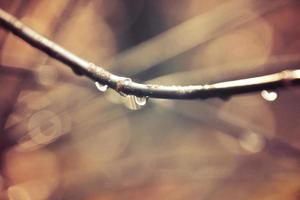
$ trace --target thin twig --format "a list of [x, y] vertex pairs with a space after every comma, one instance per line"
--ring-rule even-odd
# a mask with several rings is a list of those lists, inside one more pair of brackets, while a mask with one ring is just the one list
[[153, 85], [149, 84], [141, 84], [133, 81], [129, 78], [115, 75], [96, 65], [81, 58], [66, 50], [52, 41], [39, 34], [8, 13], [1, 9], [0, 10], [0, 25], [13, 33], [34, 47], [49, 55], [51, 57], [71, 67], [76, 74], [81, 75], [85, 75], [91, 79], [109, 87], [115, 90], [121, 94], [129, 95], [133, 95], [141, 97], [145, 96], [146, 97], [170, 99], [204, 99], [214, 97], [221, 97], [221, 98], [244, 93], [260, 91], [264, 89], [275, 89], [300, 84], [300, 70], [289, 70], [269, 75], [246, 79], [218, 83], [214, 84], [206, 85], [176, 86]]

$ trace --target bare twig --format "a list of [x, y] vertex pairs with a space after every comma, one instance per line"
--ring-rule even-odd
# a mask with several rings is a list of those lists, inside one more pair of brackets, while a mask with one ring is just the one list
[[0, 8], [0, 25], [13, 33], [34, 47], [65, 64], [71, 67], [76, 74], [84, 75], [95, 81], [96, 81], [113, 89], [122, 94], [129, 95], [133, 95], [141, 97], [145, 96], [146, 97], [170, 99], [194, 99], [199, 98], [204, 99], [214, 97], [226, 97], [238, 94], [259, 91], [265, 89], [275, 89], [300, 84], [300, 70], [289, 70], [269, 75], [246, 79], [230, 81], [207, 85], [175, 86], [154, 85], [137, 83], [128, 78], [115, 75], [96, 65], [81, 58], [66, 50], [52, 41], [39, 34], [5, 11]]

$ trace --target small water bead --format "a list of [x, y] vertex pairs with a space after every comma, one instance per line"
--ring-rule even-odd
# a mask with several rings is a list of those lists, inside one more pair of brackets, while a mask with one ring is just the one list
[[[131, 83], [133, 81], [129, 78], [120, 78], [120, 80], [118, 82], [119, 85], [117, 91], [123, 98], [122, 99], [124, 100], [122, 100], [126, 107], [132, 110], [138, 110], [142, 107], [146, 105], [148, 98], [149, 97], [139, 97], [132, 95], [128, 95], [121, 91], [124, 87], [125, 86]], [[95, 82], [96, 88], [102, 92], [103, 92], [107, 91], [108, 87], [107, 85], [103, 85], [98, 82]], [[112, 98], [116, 98], [115, 96]]]
[[261, 96], [267, 101], [274, 101], [278, 98], [278, 94], [276, 92], [272, 91], [263, 90], [261, 93]]
[[120, 81], [125, 85], [127, 85], [131, 83], [133, 81], [129, 78], [125, 78]]
[[132, 95], [129, 95], [125, 97], [125, 99], [124, 103], [127, 108], [131, 110], [138, 110], [142, 107], [138, 105], [135, 100], [136, 97]]
[[120, 78], [119, 82], [118, 80], [119, 86], [118, 85], [119, 89], [117, 89], [117, 91], [121, 96], [125, 97], [129, 96], [127, 94], [122, 91], [120, 91], [122, 87], [122, 86], [130, 84], [132, 81], [130, 78], [122, 78], [124, 77]]
[[95, 85], [98, 90], [102, 92], [106, 92], [108, 88], [108, 86], [107, 85], [103, 85], [98, 82], [95, 82]]
[[124, 102], [125, 106], [131, 110], [138, 110], [142, 108], [142, 107], [146, 105], [147, 101], [147, 97], [137, 97], [132, 95], [128, 95], [128, 97], [127, 95]]
[[148, 98], [146, 97], [138, 97], [134, 96], [135, 103], [140, 106], [145, 106], [147, 102]]

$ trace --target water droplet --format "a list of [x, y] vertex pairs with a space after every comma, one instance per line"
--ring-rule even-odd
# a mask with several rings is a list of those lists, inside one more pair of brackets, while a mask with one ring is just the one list
[[95, 82], [96, 87], [99, 91], [103, 92], [107, 91], [108, 87], [107, 85], [103, 85], [98, 82]]
[[[131, 83], [133, 81], [129, 78], [123, 78], [123, 77], [117, 82], [121, 85], [117, 87], [122, 88], [123, 85], [127, 85]], [[128, 95], [121, 91], [119, 89], [118, 92], [121, 96], [125, 97], [129, 96]]]
[[129, 78], [124, 78], [121, 82], [125, 85], [127, 85], [133, 81]]
[[124, 100], [124, 102], [125, 106], [131, 110], [138, 110], [142, 108], [142, 107], [146, 105], [147, 101], [147, 97], [137, 97], [132, 95], [128, 95]]
[[263, 90], [261, 93], [261, 96], [267, 101], [274, 101], [278, 98], [278, 94], [276, 92], [272, 91]]
[[136, 103], [136, 97], [132, 95], [127, 95], [129, 96], [126, 96], [125, 100], [124, 104], [125, 102], [125, 106], [131, 110], [138, 110], [142, 107]]
[[136, 95], [134, 99], [136, 104], [140, 106], [145, 106], [147, 102], [147, 99], [149, 98], [145, 97], [136, 97]]

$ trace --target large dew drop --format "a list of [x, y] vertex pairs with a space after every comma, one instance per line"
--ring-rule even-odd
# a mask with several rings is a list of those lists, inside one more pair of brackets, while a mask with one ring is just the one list
[[98, 82], [95, 82], [95, 85], [98, 90], [102, 92], [103, 92], [107, 91], [108, 87], [107, 85], [103, 85]]

